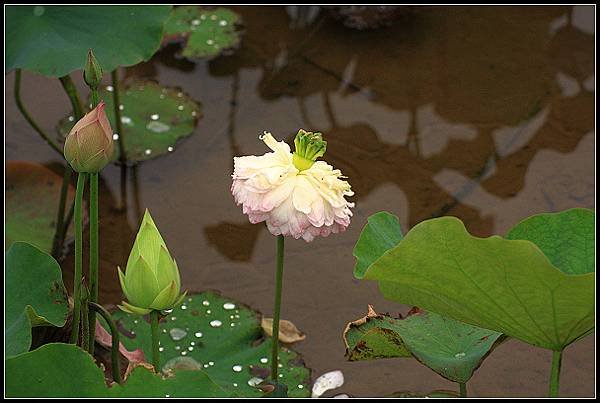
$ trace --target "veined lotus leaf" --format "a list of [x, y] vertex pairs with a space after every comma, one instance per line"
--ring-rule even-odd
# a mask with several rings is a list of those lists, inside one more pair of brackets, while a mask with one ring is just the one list
[[363, 229], [353, 251], [356, 261], [354, 272], [356, 277], [360, 278], [371, 264], [387, 251], [398, 244], [402, 239], [402, 233], [398, 217], [387, 212], [379, 212], [368, 217], [368, 223]]
[[183, 39], [185, 43], [182, 53], [185, 58], [192, 59], [215, 56], [226, 50], [233, 48], [239, 43], [240, 33], [236, 26], [241, 23], [239, 15], [226, 8], [208, 9], [196, 6], [189, 5], [174, 8], [165, 24], [164, 42], [168, 42]]
[[[201, 115], [199, 104], [178, 88], [171, 88], [163, 87], [152, 81], [135, 80], [120, 88], [121, 114], [121, 119], [124, 132], [124, 142], [126, 157], [129, 162], [135, 162], [147, 160], [172, 151], [177, 141], [192, 134]], [[116, 131], [112, 86], [106, 86], [100, 90], [100, 97], [106, 104], [106, 110], [112, 129]], [[61, 139], [65, 138], [75, 123], [73, 117], [69, 116], [60, 121], [58, 128]], [[119, 146], [115, 143], [115, 159], [119, 159]], [[120, 141], [117, 135], [115, 141]]]
[[50, 343], [30, 352], [24, 353], [6, 360], [5, 364], [6, 374], [6, 396], [11, 397], [175, 397], [227, 397], [236, 395], [224, 390], [212, 381], [204, 371], [179, 371], [176, 376], [164, 378], [143, 367], [136, 367], [129, 376], [124, 384], [107, 387], [103, 372], [94, 362], [93, 357], [75, 345], [59, 343]]
[[[53, 239], [55, 232], [57, 210], [59, 203], [62, 181], [62, 177], [42, 165], [23, 161], [10, 161], [6, 163], [5, 204], [6, 211], [5, 222], [5, 250], [15, 241], [25, 241], [34, 245], [43, 251], [50, 253], [52, 248]], [[67, 206], [69, 206], [74, 198], [75, 189], [69, 185], [67, 197]], [[72, 239], [73, 227], [71, 224], [67, 233], [67, 237]]]
[[6, 45], [5, 70], [21, 68], [50, 77], [60, 77], [84, 68], [87, 58], [88, 50], [92, 49], [104, 71], [109, 72], [120, 66], [131, 66], [147, 60], [158, 50], [162, 39], [163, 25], [171, 10], [171, 6], [88, 6], [69, 5], [63, 6], [44, 5], [30, 6], [12, 5], [6, 7]]
[[[525, 240], [509, 240], [496, 236], [481, 238], [470, 235], [461, 221], [454, 217], [442, 217], [424, 221], [412, 228], [400, 243], [385, 253], [367, 268], [363, 275], [357, 273], [358, 277], [378, 281], [381, 290], [386, 298], [402, 303], [416, 305], [426, 310], [477, 326], [497, 331], [540, 347], [560, 351], [572, 342], [592, 331], [594, 326], [594, 274], [581, 269], [583, 274], [567, 274], [554, 265], [535, 243]], [[570, 228], [562, 228], [560, 236], [566, 239], [574, 237]], [[586, 264], [570, 265], [585, 268]], [[588, 248], [587, 242], [578, 247]], [[588, 256], [584, 253], [572, 256]]]
[[[260, 318], [258, 313], [236, 302], [211, 292], [204, 292], [186, 297], [182, 305], [176, 308], [159, 322], [160, 336], [161, 365], [164, 372], [168, 368], [174, 369], [201, 366], [211, 379], [227, 391], [248, 397], [260, 397], [263, 393], [253, 386], [268, 378], [270, 373], [271, 351], [271, 338], [263, 339]], [[285, 347], [280, 347], [280, 382], [287, 385], [289, 397], [307, 397], [310, 392], [310, 373], [297, 353]], [[120, 339], [128, 350], [141, 348], [147, 357], [151, 357], [151, 335], [149, 322], [144, 318], [119, 311], [112, 313], [122, 334]], [[195, 360], [198, 365], [194, 365], [189, 359]], [[181, 357], [189, 358], [182, 362]]]
[[528, 240], [536, 244], [554, 265], [565, 273], [575, 275], [595, 272], [595, 244], [594, 211], [582, 208], [576, 208], [561, 212], [538, 214], [525, 219], [510, 230], [506, 237], [508, 239]]
[[432, 313], [414, 309], [404, 318], [396, 319], [386, 315], [379, 315], [369, 306], [368, 316], [348, 324], [344, 333], [347, 350], [346, 354], [350, 361], [365, 360], [379, 358], [408, 357], [412, 355], [422, 363], [443, 377], [455, 382], [466, 383], [483, 360], [502, 339], [500, 333], [470, 325]]
[[24, 242], [15, 242], [6, 253], [5, 286], [5, 356], [10, 357], [28, 351], [31, 346], [31, 326], [51, 325], [61, 327], [65, 324], [68, 313], [68, 298], [62, 279], [62, 273], [60, 267], [54, 258], [40, 250], [34, 246]]

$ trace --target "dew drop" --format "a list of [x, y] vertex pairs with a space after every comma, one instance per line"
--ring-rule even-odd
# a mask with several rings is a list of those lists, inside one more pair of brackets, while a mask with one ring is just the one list
[[106, 89], [108, 92], [112, 92], [114, 90], [113, 86], [109, 85], [107, 87], [106, 85]]
[[196, 19], [192, 20], [191, 23], [192, 25], [196, 25], [196, 26], [200, 24], [201, 22], [200, 20]]
[[147, 129], [156, 133], [162, 133], [168, 131], [170, 128], [170, 126], [162, 122], [156, 121], [150, 121], [146, 126]]
[[[174, 317], [173, 315], [171, 318], [172, 321], [175, 321], [176, 319], [175, 315]], [[146, 151], [148, 151], [147, 149]]]
[[125, 124], [129, 124], [128, 125], [132, 124], [132, 120], [131, 118], [126, 116], [122, 116], [121, 118], [121, 122]]
[[237, 383], [233, 383], [234, 388], [235, 387], [238, 387], [238, 384]]
[[264, 364], [268, 363], [268, 358], [264, 357], [260, 359], [260, 362]]
[[210, 39], [209, 39], [205, 42], [209, 45], [213, 45], [214, 44], [214, 40]]
[[[171, 146], [170, 146], [166, 149], [170, 152], [174, 151], [173, 150], [173, 147]], [[186, 309], [184, 308], [182, 307], [182, 309]]]
[[162, 352], [164, 351], [164, 347], [159, 347], [159, 351]]
[[183, 356], [187, 355], [187, 351], [182, 351], [181, 354]]
[[234, 365], [232, 368], [234, 372], [241, 372], [243, 368], [241, 365]]
[[283, 378], [283, 374], [279, 374], [278, 377]]
[[117, 140], [119, 139], [119, 135], [116, 133], [114, 133], [113, 136], [113, 140]]
[[208, 364], [210, 365], [208, 366], [214, 366], [215, 363], [212, 361], [211, 360]]
[[455, 358], [460, 358], [465, 356], [467, 354], [463, 352], [461, 352], [456, 354], [455, 353]]
[[181, 308], [182, 310], [186, 310], [187, 308], [187, 306], [186, 305], [182, 305]]
[[157, 120], [159, 119], [159, 115], [157, 114], [153, 114], [149, 117], [153, 120]]
[[166, 98], [165, 97], [165, 94], [160, 94], [159, 98], [162, 99]]
[[210, 366], [208, 364], [204, 364], [203, 366], [204, 368], [208, 368]]
[[225, 20], [221, 20], [219, 23], [220, 26], [224, 26], [228, 25], [228, 22]]
[[213, 21], [217, 19], [217, 15], [213, 14], [214, 15], [211, 15], [210, 19], [213, 20]]
[[150, 155], [151, 154], [151, 150], [150, 149], [146, 149], [145, 152], [146, 155]]
[[177, 109], [180, 111], [181, 111], [185, 108], [184, 107], [183, 105], [179, 105]]
[[205, 300], [201, 303], [205, 306], [209, 306], [210, 304], [210, 302], [206, 300]]
[[197, 114], [197, 112], [196, 111], [192, 111], [191, 115], [195, 117]]
[[177, 341], [181, 340], [187, 336], [187, 332], [185, 330], [178, 328], [173, 328], [169, 330], [169, 333], [172, 340]]
[[206, 312], [207, 314], [211, 314], [211, 310], [207, 310]]
[[223, 323], [219, 320], [214, 320], [210, 322], [210, 326], [213, 327], [220, 327], [222, 324]]
[[195, 335], [195, 337], [200, 338], [203, 336], [202, 332], [196, 332]]
[[73, 122], [74, 120], [74, 116], [69, 116], [68, 119], [69, 122]]
[[191, 346], [194, 346], [195, 344], [194, 340], [193, 342], [192, 340], [190, 343]]
[[299, 386], [298, 384], [298, 388], [300, 389], [303, 389], [304, 387], [304, 386], [300, 384]]
[[175, 350], [179, 351], [181, 348], [180, 346], [175, 346]]
[[120, 111], [124, 110], [124, 105], [120, 104], [122, 105], [119, 105], [119, 110], [122, 110]]
[[170, 394], [165, 394], [165, 397], [168, 398], [170, 397]]
[[188, 347], [188, 351], [190, 351], [190, 352], [194, 350], [194, 347], [190, 347], [192, 346]]
[[235, 309], [235, 304], [229, 302], [224, 304], [223, 303], [223, 308], [226, 310], [230, 310]]

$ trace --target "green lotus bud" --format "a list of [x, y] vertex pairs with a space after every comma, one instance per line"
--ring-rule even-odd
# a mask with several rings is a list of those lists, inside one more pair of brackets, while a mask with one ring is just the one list
[[101, 81], [103, 73], [102, 69], [94, 55], [91, 48], [88, 53], [88, 56], [84, 71], [84, 80], [89, 87], [93, 88], [97, 88]]
[[147, 209], [146, 211], [127, 262], [125, 275], [118, 266], [119, 279], [123, 292], [127, 298], [127, 302], [123, 301], [119, 308], [125, 312], [143, 315], [153, 310], [166, 310], [171, 309], [179, 305], [185, 296], [185, 292], [180, 295], [180, 276], [176, 262], [171, 257], [165, 243]]
[[75, 124], [65, 139], [64, 152], [64, 156], [75, 172], [96, 173], [102, 170], [112, 159], [114, 155], [114, 146], [113, 133], [111, 127], [104, 110], [105, 105], [103, 101], [98, 106], [89, 112]]
[[318, 132], [307, 132], [301, 128], [297, 134], [294, 141], [295, 147], [295, 151], [293, 154], [293, 165], [300, 171], [308, 169], [312, 166], [318, 157], [321, 157], [325, 154], [327, 143], [322, 137], [322, 133]]

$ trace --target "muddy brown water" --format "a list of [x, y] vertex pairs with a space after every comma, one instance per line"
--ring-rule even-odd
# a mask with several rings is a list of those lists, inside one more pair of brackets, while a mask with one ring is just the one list
[[[101, 303], [120, 302], [116, 266], [125, 264], [143, 208], [149, 208], [182, 272], [183, 287], [192, 290], [216, 289], [271, 316], [273, 298], [275, 241], [263, 225], [250, 225], [229, 192], [233, 156], [265, 153], [258, 136], [264, 129], [289, 142], [299, 128], [321, 130], [329, 143], [326, 160], [347, 175], [356, 195], [353, 221], [347, 232], [307, 244], [301, 240], [286, 239], [283, 314], [309, 336], [296, 346], [315, 376], [341, 368], [347, 382], [338, 391], [357, 396], [382, 396], [400, 390], [423, 392], [457, 387], [412, 359], [397, 359], [352, 363], [345, 361], [342, 331], [346, 323], [365, 314], [368, 303], [381, 312], [406, 312], [407, 307], [383, 299], [374, 283], [354, 279], [352, 249], [368, 216], [384, 209], [399, 216], [404, 231], [425, 219], [442, 215], [459, 216], [471, 232], [480, 236], [503, 233], [530, 214], [576, 207], [595, 208], [594, 8], [578, 7], [432, 7], [413, 9], [397, 19], [391, 27], [367, 31], [351, 30], [322, 12], [310, 21], [293, 21], [294, 10], [281, 7], [237, 7], [246, 25], [241, 48], [229, 55], [195, 63], [175, 58], [176, 47], [165, 48], [147, 63], [120, 71], [122, 75], [154, 78], [169, 86], [179, 86], [202, 104], [204, 116], [193, 135], [177, 144], [174, 153], [149, 161], [128, 172], [127, 214], [115, 212], [120, 199], [120, 169], [111, 165], [101, 174]], [[468, 383], [470, 396], [546, 396], [552, 353], [512, 340], [495, 349]], [[20, 117], [12, 98], [13, 73], [6, 76], [6, 160], [28, 160], [47, 164], [61, 162]], [[69, 113], [70, 106], [57, 81], [24, 73], [23, 99], [44, 128], [52, 133], [57, 120]], [[561, 386], [562, 396], [593, 396], [595, 391], [594, 338], [590, 336], [564, 350]], [[67, 283], [71, 283], [72, 253], [62, 262]], [[86, 91], [80, 76], [73, 74], [82, 93]]]

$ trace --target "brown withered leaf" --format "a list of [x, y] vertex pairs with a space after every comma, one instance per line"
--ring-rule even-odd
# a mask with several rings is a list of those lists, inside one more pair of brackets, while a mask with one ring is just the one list
[[[280, 320], [279, 337], [279, 341], [289, 344], [304, 340], [307, 336], [297, 328], [292, 322], [285, 320]], [[273, 332], [273, 319], [263, 317], [261, 321], [261, 326], [265, 334], [272, 338]]]

